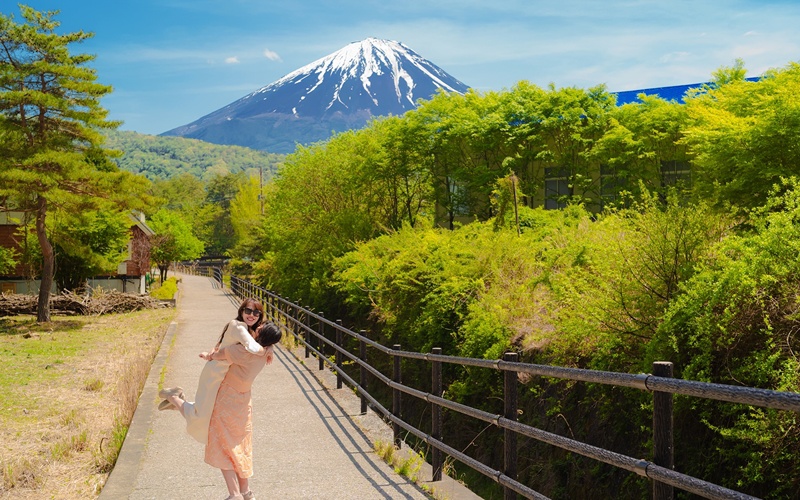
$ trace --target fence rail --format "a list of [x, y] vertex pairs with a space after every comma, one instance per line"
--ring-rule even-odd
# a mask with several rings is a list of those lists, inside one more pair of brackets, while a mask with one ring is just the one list
[[186, 274], [210, 277], [217, 281], [218, 284], [221, 288], [223, 285], [223, 272], [221, 268], [217, 266], [181, 263], [174, 263], [172, 266], [174, 271]]
[[[359, 393], [362, 414], [370, 406], [392, 424], [395, 443], [400, 444], [402, 429], [432, 447], [431, 461], [434, 481], [441, 479], [445, 454], [502, 485], [505, 499], [516, 498], [517, 494], [533, 499], [544, 499], [548, 497], [517, 481], [517, 436], [521, 435], [651, 479], [654, 500], [672, 499], [673, 487], [711, 499], [750, 499], [754, 497], [678, 472], [674, 470], [672, 397], [676, 394], [790, 411], [800, 412], [800, 394], [676, 379], [672, 378], [671, 362], [654, 363], [653, 374], [629, 374], [523, 363], [516, 361], [516, 353], [509, 353], [500, 360], [492, 360], [447, 356], [437, 347], [430, 353], [403, 351], [400, 345], [387, 347], [343, 326], [340, 320], [334, 321], [242, 279], [230, 276], [231, 291], [240, 298], [254, 297], [262, 301], [271, 320], [283, 325], [304, 347], [306, 357], [317, 356], [320, 371], [328, 364], [335, 372], [339, 389], [345, 382]], [[517, 377], [519, 373], [559, 379], [631, 388], [653, 393], [653, 461], [631, 457], [542, 430], [517, 421]], [[504, 372], [504, 414], [494, 414], [443, 398], [441, 373], [443, 364], [478, 367]], [[441, 409], [447, 409], [493, 425], [504, 432], [504, 470], [498, 471], [450, 446], [442, 440]], [[402, 384], [402, 359], [416, 359], [430, 363], [432, 377], [430, 393]], [[431, 434], [426, 433], [403, 420], [403, 394], [430, 404]], [[367, 374], [392, 390], [391, 408], [386, 408], [368, 391]], [[391, 357], [392, 373], [389, 377], [367, 362], [367, 347]], [[359, 366], [359, 381], [345, 373], [344, 363], [353, 363]], [[346, 337], [358, 342], [358, 356], [344, 347]], [[332, 350], [335, 355], [332, 361], [325, 353]]]

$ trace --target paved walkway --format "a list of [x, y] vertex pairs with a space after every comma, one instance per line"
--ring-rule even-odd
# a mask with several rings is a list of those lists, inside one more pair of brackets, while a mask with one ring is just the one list
[[[299, 362], [291, 352], [280, 346], [276, 351], [275, 362], [263, 370], [253, 386], [255, 475], [251, 480], [251, 488], [259, 499], [419, 499], [430, 498], [420, 488], [393, 471], [372, 449], [374, 440], [391, 441], [391, 431], [371, 412], [361, 417], [358, 399], [349, 388], [336, 390], [333, 374], [308, 369], [318, 364]], [[99, 499], [223, 499], [228, 495], [221, 473], [203, 462], [203, 446], [186, 435], [184, 421], [176, 411], [157, 411], [159, 384], [183, 387], [189, 399], [193, 398], [198, 378], [204, 362], [197, 355], [213, 346], [224, 324], [235, 315], [239, 301], [209, 278], [181, 275], [177, 321], [171, 325], [152, 368], [116, 466], [101, 494]], [[443, 482], [431, 483], [437, 498], [455, 500], [478, 498], [456, 482], [446, 478]], [[421, 479], [430, 479], [430, 469], [424, 466]]]

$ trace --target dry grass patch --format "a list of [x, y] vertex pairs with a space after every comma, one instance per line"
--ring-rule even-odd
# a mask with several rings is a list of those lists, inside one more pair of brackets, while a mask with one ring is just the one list
[[40, 325], [30, 316], [0, 318], [0, 392], [2, 399], [0, 410], [0, 498], [96, 498], [113, 466], [138, 402], [139, 395], [168, 326], [175, 316], [175, 309], [155, 309], [129, 313], [87, 317], [55, 317], [51, 323]]

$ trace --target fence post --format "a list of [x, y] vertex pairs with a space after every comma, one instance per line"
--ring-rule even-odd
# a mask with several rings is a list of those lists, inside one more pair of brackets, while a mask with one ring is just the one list
[[288, 297], [284, 297], [282, 312], [282, 318], [285, 324], [288, 331], [292, 333], [291, 312], [291, 301]]
[[303, 337], [305, 341], [305, 346], [304, 357], [309, 359], [310, 355], [310, 347], [311, 335], [310, 331], [311, 323], [311, 310], [309, 309], [305, 315], [304, 328], [304, 332]]
[[[504, 373], [504, 418], [511, 420], [516, 421], [518, 408], [517, 385], [518, 375], [516, 371], [505, 370]], [[512, 480], [517, 480], [517, 433], [509, 429], [504, 429], [504, 474]], [[511, 489], [504, 486], [504, 500], [516, 500], [517, 494]], [[514, 362], [518, 362], [518, 353], [508, 352], [503, 355], [503, 361]]]
[[[672, 393], [653, 391], [653, 462], [657, 465], [669, 469], [674, 469], [673, 416], [673, 397]], [[653, 500], [671, 500], [674, 494], [673, 486], [657, 481], [653, 481]], [[673, 378], [673, 362], [653, 362], [653, 376]]]
[[299, 323], [301, 315], [301, 301], [299, 298], [291, 307], [293, 320], [292, 325], [292, 331], [297, 335], [300, 331], [299, 327]]
[[[432, 383], [431, 394], [440, 398], [443, 394], [442, 371], [442, 362], [438, 360], [433, 360], [431, 365], [432, 379]], [[431, 402], [431, 413], [432, 417], [431, 434], [431, 438], [442, 441], [442, 416], [441, 407], [437, 404]], [[442, 453], [437, 447], [433, 447], [431, 460], [432, 470], [432, 481], [441, 481], [442, 477], [443, 464]], [[442, 349], [438, 347], [434, 347], [431, 352], [436, 355], [442, 355]]]
[[[366, 343], [363, 339], [359, 339], [359, 358], [362, 363], [360, 366], [360, 376], [359, 383], [364, 392], [360, 394], [360, 404], [361, 402], [360, 410], [362, 415], [366, 414], [367, 410], [367, 399], [363, 393], [367, 393], [367, 371], [364, 366], [367, 362], [367, 356]], [[366, 337], [366, 333], [365, 329], [360, 331], [362, 337]]]
[[335, 339], [336, 344], [337, 348], [335, 354], [335, 361], [337, 369], [336, 372], [337, 385], [337, 389], [341, 389], [343, 386], [341, 372], [343, 363], [342, 362], [343, 355], [342, 354], [341, 349], [343, 349], [343, 335], [342, 328], [343, 328], [341, 318], [336, 320], [337, 325]]
[[[393, 388], [392, 393], [392, 414], [396, 417], [401, 419], [401, 392], [399, 389]], [[393, 355], [393, 382], [398, 384], [402, 383], [401, 368], [401, 359], [399, 356]], [[394, 442], [394, 446], [399, 449], [401, 446], [401, 440], [400, 436], [401, 432], [400, 425], [394, 422], [392, 424]], [[393, 348], [395, 350], [400, 350], [402, 345], [394, 343]]]
[[[318, 370], [324, 370], [325, 345], [323, 339], [325, 336], [325, 322], [319, 319], [318, 324], [317, 349], [320, 354], [318, 356]], [[324, 314], [320, 312], [319, 316], [324, 319]]]

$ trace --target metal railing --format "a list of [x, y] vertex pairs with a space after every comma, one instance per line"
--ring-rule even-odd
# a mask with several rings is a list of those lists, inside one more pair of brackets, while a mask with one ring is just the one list
[[[445, 454], [502, 485], [505, 499], [516, 498], [516, 494], [533, 499], [547, 499], [544, 495], [517, 481], [517, 436], [522, 435], [637, 474], [652, 480], [654, 500], [672, 499], [673, 487], [711, 499], [750, 499], [754, 497], [675, 471], [674, 462], [672, 399], [675, 394], [791, 411], [800, 412], [800, 394], [676, 379], [672, 378], [672, 363], [654, 362], [653, 374], [631, 374], [522, 363], [518, 362], [516, 353], [507, 353], [501, 361], [443, 355], [438, 347], [430, 353], [403, 351], [400, 345], [386, 347], [367, 338], [364, 331], [359, 333], [345, 328], [339, 320], [333, 321], [247, 281], [231, 276], [230, 289], [240, 298], [253, 297], [262, 301], [271, 320], [284, 326], [305, 348], [305, 358], [315, 354], [321, 371], [327, 363], [336, 373], [338, 389], [345, 383], [356, 390], [361, 400], [361, 412], [366, 413], [368, 404], [392, 424], [395, 443], [399, 447], [402, 429], [432, 447], [431, 462], [434, 481], [441, 480]], [[653, 462], [624, 455], [545, 431], [517, 421], [517, 377], [520, 373], [566, 380], [632, 388], [653, 393]], [[442, 421], [441, 410], [445, 408], [496, 426], [504, 432], [504, 470], [498, 471], [442, 442]], [[443, 398], [442, 364], [478, 367], [502, 371], [504, 375], [504, 414], [494, 414]], [[416, 359], [430, 363], [432, 377], [430, 393], [402, 384], [402, 359]], [[402, 395], [412, 396], [430, 405], [431, 433], [426, 433], [403, 420]], [[384, 407], [368, 390], [367, 373], [392, 390], [391, 408]], [[367, 361], [367, 347], [392, 357], [392, 376], [385, 375]], [[344, 371], [344, 363], [358, 364], [359, 378], [358, 382]], [[358, 355], [349, 352], [343, 345], [348, 337], [358, 341]], [[325, 355], [331, 348], [335, 354], [333, 361]]]
[[199, 276], [204, 276], [212, 278], [217, 282], [220, 287], [223, 287], [223, 273], [222, 269], [216, 266], [211, 266], [194, 264], [178, 263], [173, 263], [172, 266], [173, 271], [181, 273]]

